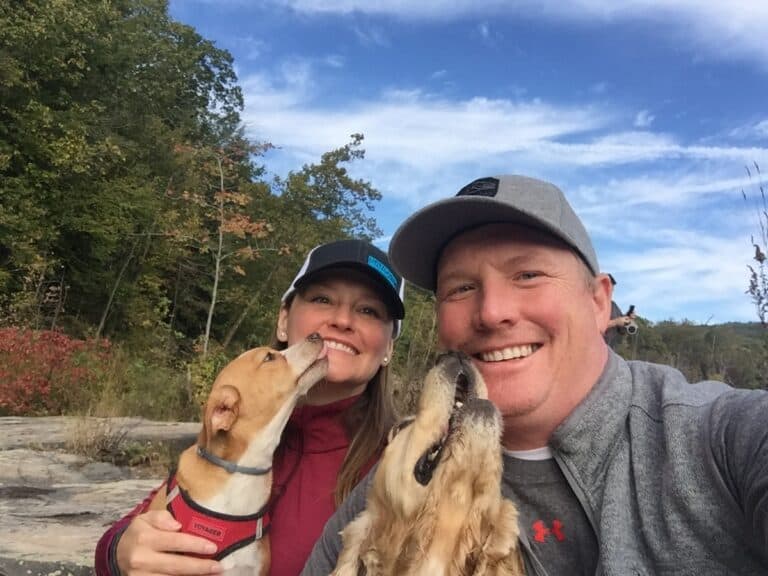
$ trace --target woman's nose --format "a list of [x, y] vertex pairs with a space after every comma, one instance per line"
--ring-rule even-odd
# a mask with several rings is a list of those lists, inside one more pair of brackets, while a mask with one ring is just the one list
[[330, 322], [333, 325], [342, 329], [347, 329], [352, 326], [353, 320], [353, 312], [349, 306], [343, 305], [339, 305], [334, 308]]

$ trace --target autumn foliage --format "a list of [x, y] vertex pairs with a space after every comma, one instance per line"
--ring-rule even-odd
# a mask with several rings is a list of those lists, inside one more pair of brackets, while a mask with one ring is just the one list
[[15, 328], [2, 328], [0, 332], [0, 415], [53, 415], [76, 410], [79, 404], [98, 383], [109, 360], [110, 344], [109, 340], [80, 340], [72, 338], [58, 331], [46, 330], [39, 331]]

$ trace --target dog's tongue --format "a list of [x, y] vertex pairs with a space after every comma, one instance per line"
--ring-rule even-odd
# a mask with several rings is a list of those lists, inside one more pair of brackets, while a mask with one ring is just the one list
[[323, 358], [327, 357], [328, 348], [327, 344], [323, 341], [323, 346], [317, 358], [317, 360], [323, 359]]

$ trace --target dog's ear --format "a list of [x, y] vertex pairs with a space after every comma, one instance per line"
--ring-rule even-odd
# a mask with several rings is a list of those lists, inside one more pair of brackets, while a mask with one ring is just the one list
[[369, 544], [373, 521], [369, 510], [365, 510], [347, 525], [341, 534], [343, 547], [335, 569], [331, 576], [362, 576], [368, 573], [363, 557], [364, 550]]
[[415, 421], [415, 416], [407, 416], [402, 419], [391, 427], [388, 433], [387, 444], [391, 443], [394, 438], [398, 433], [411, 424]]
[[228, 431], [237, 419], [240, 400], [240, 395], [238, 391], [235, 387], [228, 385], [221, 385], [213, 389], [206, 405], [205, 416], [205, 422], [208, 427], [210, 434], [214, 435], [220, 431]]
[[487, 540], [483, 546], [482, 551], [488, 561], [495, 565], [509, 565], [522, 566], [521, 553], [519, 547], [519, 539], [518, 513], [514, 504], [507, 499], [503, 499], [497, 516], [492, 522], [493, 526]]

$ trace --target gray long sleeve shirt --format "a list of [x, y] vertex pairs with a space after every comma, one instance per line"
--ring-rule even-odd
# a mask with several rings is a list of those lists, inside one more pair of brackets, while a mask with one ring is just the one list
[[[586, 398], [554, 433], [550, 443], [556, 462], [594, 529], [598, 548], [597, 575], [768, 575], [768, 391], [735, 390], [722, 383], [708, 381], [690, 385], [676, 369], [643, 362], [627, 362], [612, 353], [603, 374]], [[370, 475], [328, 522], [301, 575], [324, 576], [332, 571], [341, 548], [339, 533], [363, 508]], [[524, 532], [522, 543], [529, 575], [547, 575], [542, 562], [534, 556]], [[504, 494], [514, 500], [515, 480], [505, 467]]]

